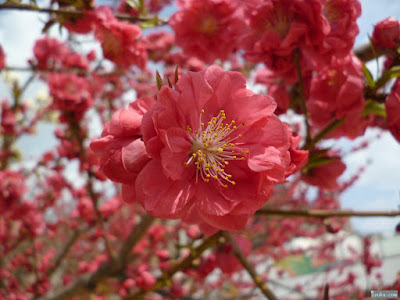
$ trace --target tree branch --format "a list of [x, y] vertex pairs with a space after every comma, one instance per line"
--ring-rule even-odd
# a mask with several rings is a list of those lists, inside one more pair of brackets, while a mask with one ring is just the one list
[[325, 210], [321, 209], [299, 210], [295, 210], [275, 209], [265, 208], [257, 211], [256, 214], [259, 215], [264, 215], [284, 217], [304, 217], [319, 218], [342, 217], [391, 217], [400, 216], [400, 211], [364, 211], [342, 210]]
[[177, 263], [167, 270], [159, 277], [158, 277], [156, 282], [154, 286], [150, 289], [145, 291], [141, 291], [132, 295], [125, 297], [124, 300], [139, 300], [144, 299], [145, 295], [150, 292], [158, 289], [165, 285], [167, 281], [171, 279], [176, 272], [182, 271], [190, 267], [195, 259], [201, 256], [202, 253], [216, 243], [222, 235], [221, 230], [215, 234], [211, 236], [204, 240], [202, 244], [197, 247], [190, 252], [189, 255], [182, 259]]
[[264, 296], [271, 300], [277, 300], [276, 296], [272, 293], [268, 287], [257, 274], [254, 268], [246, 258], [234, 240], [229, 232], [223, 232], [223, 236], [228, 240], [226, 241], [232, 244], [234, 253], [235, 255], [243, 266], [247, 271], [259, 289], [260, 289]]
[[39, 298], [39, 300], [66, 300], [81, 292], [95, 288], [98, 283], [109, 277], [115, 276], [124, 269], [126, 260], [131, 250], [144, 235], [155, 218], [149, 215], [145, 215], [137, 226], [136, 225], [122, 246], [118, 256], [115, 260], [102, 264], [95, 272], [83, 275], [69, 285], [55, 293]]
[[374, 51], [369, 43], [364, 45], [363, 45], [353, 50], [354, 53], [361, 61], [366, 62], [377, 58], [383, 55], [392, 54], [396, 54], [395, 51], [386, 49], [375, 49]]
[[[12, 9], [30, 11], [35, 11], [41, 13], [45, 13], [62, 15], [73, 18], [79, 18], [84, 16], [84, 11], [80, 10], [60, 9], [42, 8], [32, 5], [23, 4], [9, 3], [0, 4], [0, 9]], [[115, 14], [114, 16], [118, 19], [124, 21], [130, 22], [132, 23], [137, 22], [154, 21], [158, 21], [153, 25], [164, 25], [169, 22], [166, 20], [160, 19], [156, 16], [157, 17], [147, 17], [149, 18], [132, 16], [127, 14]]]

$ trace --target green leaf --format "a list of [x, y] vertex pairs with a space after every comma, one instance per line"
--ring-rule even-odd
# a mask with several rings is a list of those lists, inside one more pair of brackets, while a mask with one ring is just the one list
[[383, 86], [391, 79], [395, 78], [400, 77], [400, 66], [394, 66], [388, 70], [386, 70], [378, 80], [375, 85], [374, 91], [375, 90], [376, 90]]
[[175, 69], [174, 76], [174, 82], [176, 86], [176, 82], [177, 83], [179, 78], [178, 77], [178, 64]]
[[365, 117], [370, 114], [373, 114], [382, 117], [386, 117], [386, 109], [384, 104], [383, 103], [379, 103], [375, 101], [368, 99], [370, 100], [367, 100], [364, 108], [362, 112], [362, 116]]
[[170, 77], [167, 77], [167, 81], [170, 88], [173, 88], [172, 84], [169, 78]]
[[339, 159], [338, 157], [317, 157], [315, 158], [310, 158], [307, 164], [303, 169], [303, 172], [306, 173], [311, 169], [324, 165], [330, 163]]
[[143, 21], [140, 22], [140, 26], [143, 30], [144, 29], [150, 28], [155, 26], [160, 25], [160, 20], [157, 14], [153, 16], [153, 18]]
[[158, 71], [156, 71], [156, 78], [157, 86], [158, 90], [160, 90], [164, 84], [163, 85], [163, 81]]
[[367, 81], [370, 88], [374, 89], [375, 87], [375, 83], [373, 79], [372, 75], [369, 70], [363, 62], [362, 66], [362, 70], [363, 74]]

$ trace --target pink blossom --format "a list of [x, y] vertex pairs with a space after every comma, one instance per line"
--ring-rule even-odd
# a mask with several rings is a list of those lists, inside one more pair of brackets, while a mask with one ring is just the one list
[[323, 19], [321, 13], [322, 7], [320, 1], [316, 0], [307, 1], [303, 0], [269, 0], [267, 1], [257, 0], [246, 1], [246, 15], [248, 26], [241, 39], [241, 46], [246, 51], [245, 58], [251, 61], [258, 62], [263, 62], [273, 71], [287, 76], [294, 71], [294, 48], [311, 48], [316, 45], [320, 45], [324, 35], [328, 28], [327, 22]]
[[277, 104], [277, 108], [275, 114], [279, 115], [285, 113], [290, 106], [290, 96], [288, 92], [284, 83], [283, 79], [277, 77], [275, 73], [267, 69], [259, 69], [256, 73], [256, 82], [261, 83], [266, 85], [268, 94], [276, 100]]
[[293, 132], [289, 126], [287, 125], [288, 129], [291, 134], [290, 139], [290, 146], [289, 151], [291, 159], [291, 163], [286, 172], [286, 176], [288, 176], [298, 171], [305, 166], [308, 160], [308, 151], [298, 149], [301, 140], [301, 136], [298, 135], [294, 133]]
[[167, 5], [171, 3], [171, 0], [147, 0], [146, 2], [146, 6], [148, 6], [150, 10], [150, 12], [154, 13], [158, 12], [164, 8]]
[[340, 175], [342, 175], [346, 168], [346, 166], [340, 159], [336, 159], [330, 162], [310, 169], [303, 175], [303, 180], [309, 184], [317, 186], [324, 189], [331, 190], [336, 190], [339, 186], [337, 180]]
[[37, 40], [34, 46], [33, 52], [35, 57], [37, 61], [37, 67], [40, 69], [52, 69], [60, 67], [62, 62], [65, 58], [70, 52], [69, 48], [64, 44], [53, 38], [46, 37]]
[[125, 13], [133, 16], [137, 16], [139, 15], [139, 11], [134, 7], [133, 8], [132, 3], [126, 0], [122, 0], [117, 8], [118, 12], [123, 13]]
[[329, 33], [325, 35], [321, 44], [316, 46], [317, 54], [324, 56], [330, 61], [331, 57], [334, 55], [337, 57], [343, 57], [349, 54], [354, 44], [355, 38], [359, 32], [359, 30], [356, 22], [358, 17], [361, 15], [361, 5], [358, 0], [324, 0], [323, 2], [322, 14], [329, 24]]
[[392, 17], [389, 17], [379, 22], [375, 25], [374, 30], [372, 36], [372, 41], [376, 49], [391, 49], [397, 47], [400, 41], [400, 24], [397, 20]]
[[154, 285], [156, 282], [156, 280], [154, 276], [150, 273], [146, 271], [142, 272], [141, 273], [136, 279], [136, 285], [140, 288], [146, 290], [151, 289]]
[[[224, 274], [225, 273], [230, 274], [243, 268], [243, 267], [239, 260], [235, 256], [233, 249], [233, 246], [229, 243], [227, 243], [222, 246], [216, 251], [216, 266], [220, 268]], [[248, 239], [241, 236], [234, 236], [233, 238], [235, 242], [238, 246], [242, 253], [246, 256], [250, 255], [252, 247], [252, 242]]]
[[148, 53], [149, 58], [155, 61], [158, 61], [164, 59], [168, 56], [170, 50], [174, 44], [174, 35], [170, 33], [163, 31], [152, 33], [143, 38], [143, 42]]
[[3, 100], [1, 103], [1, 117], [0, 124], [1, 126], [0, 131], [2, 134], [11, 135], [16, 133], [16, 128], [17, 122], [15, 117], [15, 113], [13, 112], [11, 107], [7, 100]]
[[202, 0], [184, 1], [182, 0], [177, 3], [181, 9], [170, 18], [169, 23], [172, 28], [175, 32], [176, 44], [181, 47], [186, 55], [190, 56], [194, 56], [208, 63], [214, 62], [214, 60], [219, 58], [223, 60], [227, 59], [230, 53], [232, 53], [236, 47], [238, 34], [241, 30], [243, 26], [242, 19], [236, 1], [222, 0]]
[[26, 189], [24, 177], [20, 174], [9, 170], [0, 171], [0, 216], [11, 212], [15, 209], [20, 205], [21, 198], [25, 192], [27, 188]]
[[345, 122], [342, 128], [331, 136], [346, 136], [350, 138], [354, 138], [362, 134], [365, 130], [366, 124], [361, 118], [361, 112], [364, 107], [364, 88], [363, 79], [361, 71], [361, 63], [352, 54], [342, 59], [333, 59], [331, 64], [323, 67], [311, 80], [309, 95], [307, 102], [312, 125], [316, 128], [322, 128], [335, 119], [339, 120], [346, 117]]
[[3, 49], [1, 45], [0, 46], [0, 70], [4, 68], [5, 66], [5, 54]]
[[239, 230], [245, 225], [248, 218], [268, 200], [273, 184], [284, 181], [290, 162], [290, 134], [286, 126], [273, 114], [276, 104], [270, 96], [258, 95], [246, 89], [245, 76], [236, 72], [225, 72], [217, 66], [212, 66], [200, 72], [182, 75], [177, 84], [175, 90], [164, 86], [160, 91], [156, 104], [144, 115], [142, 125], [143, 138], [148, 154], [152, 159], [139, 174], [136, 181], [136, 197], [148, 213], [156, 217], [171, 218], [181, 218], [190, 223], [207, 224], [212, 227], [227, 230]]
[[386, 119], [388, 129], [390, 130], [392, 134], [396, 139], [396, 140], [400, 142], [400, 81], [397, 80], [385, 102], [387, 118]]
[[124, 68], [128, 68], [133, 64], [143, 69], [145, 68], [147, 60], [147, 55], [144, 47], [138, 40], [141, 35], [141, 30], [139, 26], [122, 22], [116, 19], [113, 15], [110, 8], [105, 6], [101, 6], [96, 11], [96, 15], [97, 19], [95, 23], [95, 37], [101, 44], [104, 57]]
[[52, 106], [56, 109], [63, 111], [74, 112], [77, 120], [83, 117], [83, 113], [92, 105], [93, 101], [92, 91], [89, 83], [86, 78], [77, 75], [72, 73], [67, 74], [55, 73], [51, 73], [48, 77], [48, 82], [51, 96], [53, 97], [53, 102]]
[[81, 34], [86, 34], [90, 33], [93, 29], [95, 18], [92, 10], [84, 10], [83, 12], [83, 16], [81, 17], [71, 17], [66, 20], [64, 20], [63, 25], [71, 32]]
[[64, 67], [71, 68], [77, 68], [88, 71], [87, 70], [89, 69], [88, 61], [82, 56], [77, 53], [71, 53], [67, 55], [66, 56], [63, 62]]
[[[135, 180], [138, 174], [150, 159], [146, 153], [145, 147], [143, 142], [140, 138], [141, 134], [141, 124], [144, 113], [154, 104], [154, 98], [141, 98], [130, 104], [128, 109], [121, 109], [114, 113], [111, 121], [106, 124], [101, 137], [92, 141], [90, 147], [100, 159], [100, 170], [110, 179], [124, 184], [123, 189], [123, 194], [124, 200], [131, 202], [135, 199]], [[125, 190], [129, 191], [127, 195]]]

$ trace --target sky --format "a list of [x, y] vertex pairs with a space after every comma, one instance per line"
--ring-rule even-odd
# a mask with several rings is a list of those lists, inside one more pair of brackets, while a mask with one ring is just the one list
[[[355, 184], [343, 194], [341, 200], [343, 208], [358, 210], [397, 210], [400, 205], [400, 144], [388, 133], [381, 134], [381, 138], [377, 138], [379, 132], [375, 129], [368, 129], [366, 135], [352, 142], [342, 139], [334, 143], [335, 147], [343, 147], [349, 150], [353, 144], [358, 144], [366, 138], [370, 141], [370, 147], [365, 150], [347, 155], [344, 159], [348, 167], [343, 178], [348, 178], [356, 173], [359, 167], [367, 164], [366, 170]], [[0, 42], [7, 55], [7, 64], [11, 66], [25, 67], [28, 60], [32, 55], [32, 49], [35, 41], [41, 34], [41, 30], [46, 19], [47, 15], [30, 12], [6, 10], [1, 10], [0, 15]], [[360, 33], [356, 40], [356, 46], [368, 43], [368, 34], [372, 34], [373, 24], [389, 16], [400, 19], [400, 1], [386, 0], [361, 0], [362, 10], [362, 15], [358, 21]], [[57, 143], [53, 135], [53, 126], [43, 122], [38, 128], [37, 135], [24, 137], [19, 140], [18, 145], [22, 150], [28, 160], [33, 160], [45, 151], [53, 148]], [[382, 233], [391, 236], [394, 232], [394, 228], [400, 221], [400, 217], [394, 218], [352, 218], [352, 225], [357, 232], [364, 234]], [[26, 92], [27, 98], [33, 98], [44, 86], [36, 85]], [[7, 97], [9, 93], [2, 80], [0, 80], [0, 99]], [[376, 73], [376, 61], [367, 66]], [[27, 78], [27, 73], [17, 75], [22, 79]], [[57, 35], [58, 31], [54, 31], [53, 36]]]

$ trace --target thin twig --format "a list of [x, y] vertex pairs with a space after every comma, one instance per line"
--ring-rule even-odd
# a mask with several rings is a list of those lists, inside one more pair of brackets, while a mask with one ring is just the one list
[[308, 150], [312, 149], [318, 142], [324, 138], [330, 133], [339, 127], [344, 123], [345, 119], [346, 118], [341, 118], [343, 119], [335, 119], [324, 128], [313, 138], [307, 142], [306, 143], [303, 148], [303, 149]]
[[305, 99], [304, 86], [301, 69], [300, 60], [300, 53], [299, 49], [296, 49], [295, 54], [296, 71], [298, 76], [299, 96], [301, 108], [305, 117], [306, 133], [306, 143], [308, 143], [312, 140], [311, 134], [310, 127], [308, 119], [309, 117], [308, 113]]
[[223, 232], [223, 235], [230, 244], [232, 245], [235, 256], [236, 256], [243, 266], [247, 271], [253, 280], [254, 282], [261, 291], [264, 296], [271, 300], [277, 300], [277, 298], [273, 293], [257, 274], [254, 268], [246, 258], [234, 240], [229, 232]]
[[265, 208], [257, 211], [256, 214], [260, 215], [264, 215], [286, 217], [304, 217], [319, 218], [342, 217], [393, 217], [400, 216], [400, 211], [364, 211], [342, 210], [326, 210], [320, 209], [300, 210], [296, 210], [274, 209]]
[[53, 274], [59, 267], [73, 245], [78, 239], [84, 230], [75, 230], [68, 239], [57, 255], [54, 261], [54, 265], [47, 271], [47, 275], [49, 276]]
[[[0, 4], [0, 9], [13, 9], [20, 10], [33, 11], [43, 13], [57, 14], [62, 15], [73, 18], [78, 18], [84, 16], [85, 12], [81, 10], [55, 9], [47, 8], [42, 8], [32, 5], [21, 4], [11, 3]], [[159, 19], [157, 16], [153, 17], [138, 17], [126, 14], [116, 14], [114, 15], [117, 19], [129, 22], [137, 22], [156, 21], [155, 26], [164, 25], [168, 23], [168, 20]]]
[[353, 51], [354, 53], [361, 61], [366, 62], [377, 58], [383, 55], [392, 54], [396, 54], [396, 52], [391, 49], [390, 50], [386, 49], [377, 49], [373, 50], [370, 44], [368, 43], [357, 48]]
[[188, 256], [187, 256], [175, 264], [170, 268], [163, 273], [162, 276], [158, 277], [156, 283], [152, 288], [145, 291], [141, 291], [132, 295], [128, 295], [128, 296], [122, 299], [126, 300], [139, 300], [144, 299], [145, 295], [150, 292], [158, 289], [166, 285], [166, 284], [173, 276], [173, 275], [179, 271], [182, 271], [190, 267], [195, 259], [201, 256], [203, 252], [212, 246], [218, 241], [221, 236], [222, 232], [220, 231], [213, 235], [214, 236], [209, 237], [203, 241], [203, 243], [191, 251]]

